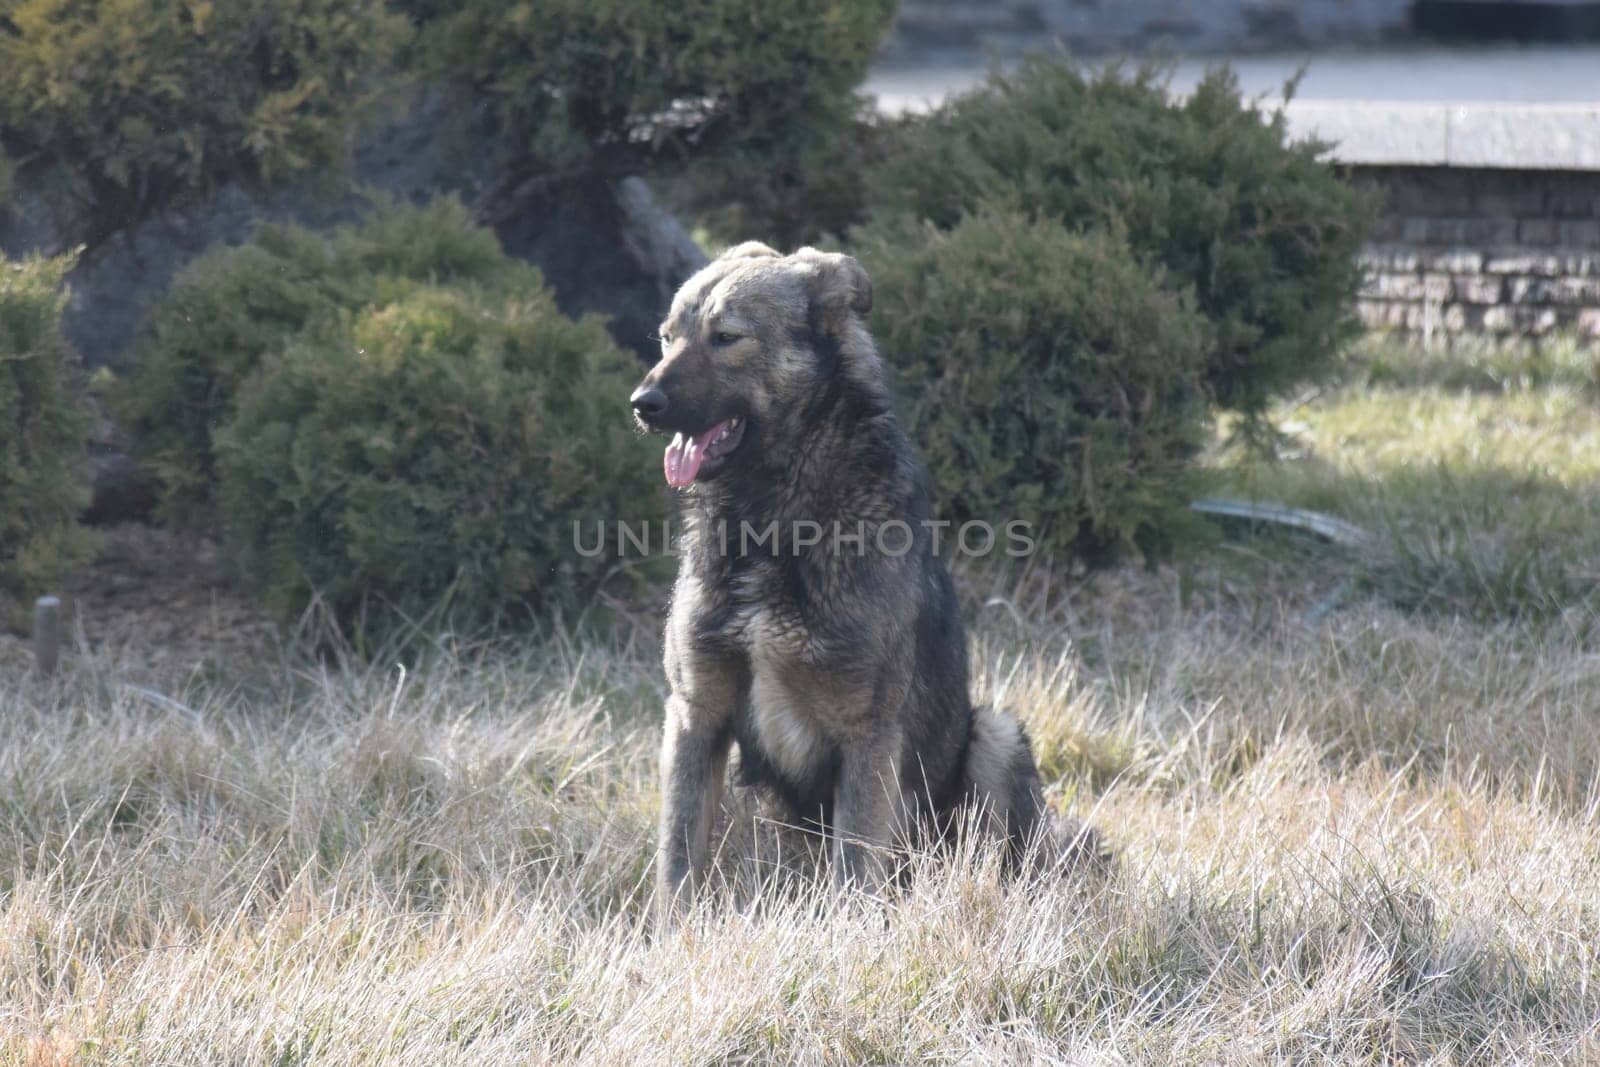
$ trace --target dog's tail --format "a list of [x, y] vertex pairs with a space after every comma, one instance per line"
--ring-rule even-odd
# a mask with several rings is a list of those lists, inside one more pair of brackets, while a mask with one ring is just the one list
[[966, 795], [976, 804], [990, 833], [1007, 842], [1008, 868], [1015, 871], [1027, 868], [1075, 868], [1085, 864], [1103, 867], [1111, 856], [1096, 830], [1070, 820], [1053, 817], [1044, 802], [1042, 781], [1026, 731], [1012, 715], [986, 707], [975, 708], [963, 774]]

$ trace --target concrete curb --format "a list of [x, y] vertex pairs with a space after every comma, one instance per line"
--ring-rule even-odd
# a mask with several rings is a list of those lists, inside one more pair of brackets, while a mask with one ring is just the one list
[[[1406, 101], [1402, 100], [1317, 98], [1292, 100], [1285, 109], [1294, 138], [1315, 137], [1333, 144], [1332, 159], [1354, 165], [1600, 171], [1600, 77], [1596, 75], [1595, 102]], [[983, 70], [966, 68], [936, 72], [879, 70], [865, 86], [884, 114], [895, 115], [928, 111], [949, 95], [969, 91], [982, 84]], [[1268, 112], [1282, 104], [1268, 95], [1258, 102]]]
[[1486, 104], [1404, 103], [1354, 100], [1350, 101], [1291, 101], [1285, 111], [1295, 138], [1314, 137], [1332, 143], [1331, 157], [1341, 163], [1378, 166], [1389, 165], [1555, 170], [1600, 171], [1600, 104]]

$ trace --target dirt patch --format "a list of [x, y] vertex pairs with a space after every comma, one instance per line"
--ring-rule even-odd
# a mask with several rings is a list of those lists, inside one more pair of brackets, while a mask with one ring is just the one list
[[[123, 524], [102, 529], [100, 549], [94, 561], [65, 582], [62, 594], [68, 617], [63, 659], [86, 653], [113, 653], [119, 661], [165, 675], [227, 665], [231, 668], [275, 657], [282, 643], [280, 628], [227, 575], [217, 545], [208, 539], [135, 524]], [[27, 638], [0, 634], [0, 670], [29, 663]]]

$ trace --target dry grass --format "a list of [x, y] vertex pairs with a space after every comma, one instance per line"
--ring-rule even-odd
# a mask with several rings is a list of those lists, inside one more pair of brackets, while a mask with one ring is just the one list
[[[987, 608], [972, 597], [979, 696], [1018, 709], [1033, 729], [1057, 805], [1094, 819], [1121, 852], [1105, 879], [1052, 878], [1003, 889], [992, 856], [923, 857], [911, 888], [885, 908], [836, 899], [817, 884], [808, 843], [734, 810], [724, 840], [719, 894], [681, 932], [655, 937], [643, 916], [654, 814], [658, 669], [648, 646], [552, 636], [522, 648], [447, 649], [414, 668], [319, 666], [292, 657], [258, 681], [146, 662], [133, 644], [81, 654], [73, 671], [47, 686], [0, 665], [0, 1047], [14, 1063], [974, 1062], [1167, 1063], [1595, 1062], [1600, 1049], [1600, 648], [1577, 612], [1463, 611], [1405, 602], [1374, 581], [1313, 622], [1303, 612], [1345, 576], [1312, 551], [1268, 541], [1220, 545], [1181, 571], [1119, 572], [1043, 609], [1012, 587]], [[1415, 382], [1343, 391], [1303, 410], [1305, 457], [1274, 475], [1286, 495], [1314, 495], [1322, 471], [1344, 464], [1345, 501], [1370, 499], [1351, 485], [1382, 464], [1358, 444], [1325, 445], [1361, 408], [1412, 402], [1446, 415], [1482, 394]], [[1521, 452], [1535, 464], [1560, 435], [1535, 414]], [[1581, 530], [1564, 510], [1552, 528]]]

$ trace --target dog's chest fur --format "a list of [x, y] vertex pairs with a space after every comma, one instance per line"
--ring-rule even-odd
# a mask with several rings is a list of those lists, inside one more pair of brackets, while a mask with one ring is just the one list
[[701, 624], [696, 628], [707, 645], [739, 661], [747, 684], [733, 726], [746, 779], [772, 785], [798, 808], [826, 807], [842, 746], [863, 728], [860, 700], [850, 699], [849, 650], [836, 647], [812, 620], [820, 620], [837, 606], [813, 594], [828, 584], [815, 571], [824, 559], [758, 556], [718, 561], [700, 587], [702, 598], [693, 607]]
[[743, 729], [749, 733], [740, 741], [742, 749], [753, 743], [786, 781], [801, 786], [830, 776], [831, 765], [836, 762], [839, 742], [826, 727], [825, 716], [818, 714], [814, 694], [786, 684], [781, 665], [769, 659], [753, 658], [751, 665], [751, 684], [746, 708], [742, 710]]

